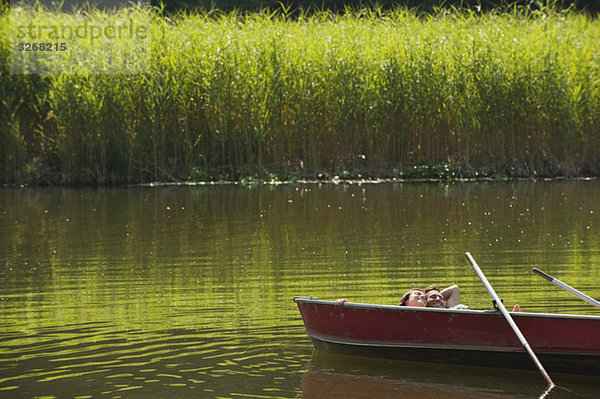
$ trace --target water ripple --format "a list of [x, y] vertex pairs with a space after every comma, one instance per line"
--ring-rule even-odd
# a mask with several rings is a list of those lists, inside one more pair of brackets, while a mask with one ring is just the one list
[[134, 390], [145, 390], [149, 385], [158, 390], [177, 387], [229, 395], [229, 387], [222, 385], [220, 380], [226, 376], [237, 376], [247, 381], [256, 379], [273, 378], [273, 393], [283, 381], [277, 378], [287, 374], [295, 375], [301, 372], [310, 351], [302, 355], [290, 350], [290, 336], [303, 340], [303, 332], [295, 326], [261, 327], [247, 335], [236, 331], [221, 331], [222, 335], [216, 336], [214, 329], [175, 329], [167, 331], [117, 331], [105, 322], [76, 326], [46, 328], [34, 337], [17, 338], [15, 333], [10, 334], [2, 333], [0, 337], [4, 342], [0, 355], [0, 369], [11, 372], [9, 377], [0, 378], [0, 389], [20, 392], [25, 395], [32, 383], [41, 385], [46, 393], [60, 396], [65, 393], [65, 387], [78, 395], [106, 396]]

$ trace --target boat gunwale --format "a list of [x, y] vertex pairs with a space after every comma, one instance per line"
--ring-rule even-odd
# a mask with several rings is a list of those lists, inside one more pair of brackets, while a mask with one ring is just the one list
[[[501, 316], [501, 312], [497, 310], [458, 309], [438, 308], [429, 308], [376, 304], [372, 304], [353, 302], [345, 302], [341, 305], [334, 301], [319, 300], [319, 298], [298, 296], [293, 298], [295, 303], [303, 303], [336, 306], [342, 308], [348, 308], [374, 310], [387, 310], [396, 312], [401, 311], [426, 312], [435, 312], [478, 315], [485, 316]], [[522, 317], [536, 317], [547, 318], [570, 319], [576, 319], [595, 320], [600, 322], [600, 316], [592, 315], [583, 315], [554, 313], [520, 312], [510, 312], [511, 316]]]

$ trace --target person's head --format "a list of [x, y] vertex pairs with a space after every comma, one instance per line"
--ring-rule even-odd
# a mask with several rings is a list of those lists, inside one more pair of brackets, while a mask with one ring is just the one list
[[413, 288], [407, 292], [403, 295], [400, 301], [399, 306], [425, 307], [426, 304], [425, 299], [424, 291], [418, 288]]
[[438, 286], [432, 285], [425, 289], [425, 295], [426, 307], [441, 308], [445, 308], [445, 302], [440, 290]]

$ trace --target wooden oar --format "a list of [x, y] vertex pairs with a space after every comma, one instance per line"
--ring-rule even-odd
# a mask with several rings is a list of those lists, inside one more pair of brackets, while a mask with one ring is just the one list
[[533, 272], [537, 274], [547, 280], [559, 287], [569, 292], [578, 297], [584, 301], [600, 309], [600, 302], [579, 291], [574, 288], [551, 276], [536, 268], [533, 268]]
[[464, 253], [489, 293], [496, 302], [498, 308], [504, 316], [507, 321], [521, 343], [525, 348], [533, 361], [549, 385], [551, 390], [555, 385], [542, 365], [518, 327], [508, 312], [485, 276], [469, 252]]

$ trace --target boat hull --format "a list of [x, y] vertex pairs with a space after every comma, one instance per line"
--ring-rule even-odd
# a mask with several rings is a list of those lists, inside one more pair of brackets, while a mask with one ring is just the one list
[[[533, 362], [500, 313], [496, 311], [433, 309], [347, 303], [341, 306], [334, 302], [321, 301], [310, 298], [296, 298], [307, 332], [317, 350], [326, 352], [406, 360], [519, 369], [535, 369]], [[514, 319], [545, 368], [550, 371], [580, 374], [600, 375], [600, 317], [592, 316], [558, 315], [531, 313], [512, 313]]]

